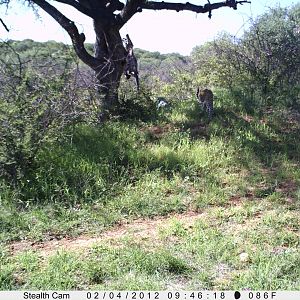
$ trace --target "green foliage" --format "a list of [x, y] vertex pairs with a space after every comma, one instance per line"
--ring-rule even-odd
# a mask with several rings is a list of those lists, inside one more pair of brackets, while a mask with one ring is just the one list
[[139, 91], [137, 92], [135, 87], [131, 87], [127, 84], [124, 83], [119, 90], [119, 103], [114, 114], [120, 117], [121, 120], [133, 120], [148, 121], [153, 120], [157, 117], [158, 113], [156, 108], [156, 104], [154, 100], [153, 93], [150, 89], [143, 85], [141, 86]]
[[[288, 9], [276, 8], [261, 16], [257, 20], [253, 22], [252, 26], [237, 46], [237, 53], [246, 72], [250, 75], [249, 84], [254, 86], [266, 97], [277, 94], [286, 95], [287, 99], [283, 99], [285, 105], [295, 105], [297, 100], [294, 93], [294, 89], [299, 83], [299, 71], [300, 61], [299, 57], [300, 47], [300, 37], [298, 25], [300, 21], [300, 6], [296, 5]], [[271, 99], [266, 99], [263, 103], [269, 105]], [[243, 49], [243, 56], [240, 49]]]
[[218, 57], [214, 47], [214, 42], [207, 42], [203, 46], [199, 46], [194, 48], [191, 54], [192, 60], [195, 65], [195, 85], [202, 87], [223, 87], [228, 85], [228, 69], [225, 62]]
[[245, 107], [246, 111], [251, 112], [251, 106], [256, 110], [264, 109], [269, 106], [280, 106], [299, 107], [299, 81], [300, 59], [299, 61], [300, 43], [299, 25], [300, 19], [299, 14], [300, 8], [298, 4], [292, 7], [284, 9], [278, 7], [270, 10], [266, 13], [255, 20], [251, 22], [251, 26], [239, 40], [226, 34], [222, 35], [213, 42], [207, 43], [205, 45], [195, 48], [192, 54], [192, 60], [196, 67], [195, 75], [197, 84], [201, 86], [216, 87], [224, 87], [231, 90], [235, 99], [240, 102]]
[[189, 58], [181, 55], [177, 53], [163, 54], [156, 52], [151, 52], [139, 49], [135, 49], [134, 52], [138, 60], [139, 70], [142, 81], [153, 87], [157, 83], [156, 80], [157, 79], [164, 82], [171, 83], [173, 79], [172, 73], [177, 71], [183, 69], [188, 66]]
[[[63, 138], [66, 133], [64, 130], [68, 125], [83, 119], [85, 90], [74, 89], [74, 83], [71, 75], [72, 71], [68, 64], [68, 59], [64, 70], [53, 70], [49, 69], [48, 78], [42, 70], [28, 66], [24, 63], [18, 54], [13, 50], [11, 54], [15, 54], [20, 62], [15, 65], [13, 59], [1, 63], [1, 84], [3, 84], [0, 94], [0, 175], [8, 178], [15, 183], [23, 177], [27, 170], [31, 168], [39, 150], [47, 143], [53, 142]], [[8, 54], [11, 48], [11, 45], [7, 45], [6, 50]], [[80, 95], [82, 103], [78, 101]]]
[[171, 103], [175, 103], [179, 101], [184, 101], [188, 99], [193, 95], [195, 95], [195, 84], [193, 75], [188, 73], [189, 72], [185, 72], [181, 71], [176, 71], [172, 72], [173, 79], [172, 83], [166, 83], [161, 89], [161, 94], [169, 98]]
[[73, 51], [71, 46], [56, 42], [57, 41], [49, 41], [44, 43], [38, 42], [28, 39], [22, 41], [18, 41], [10, 40], [6, 42], [0, 42], [1, 53], [0, 54], [0, 59], [7, 64], [11, 61], [17, 63], [21, 62], [25, 65], [38, 66], [42, 69], [47, 69], [48, 73], [52, 69], [63, 71], [65, 67], [66, 63], [75, 63], [75, 55]]

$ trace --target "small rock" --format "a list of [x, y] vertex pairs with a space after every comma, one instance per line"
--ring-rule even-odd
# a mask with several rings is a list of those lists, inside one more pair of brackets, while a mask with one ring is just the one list
[[240, 261], [243, 262], [249, 262], [249, 257], [248, 253], [244, 252], [240, 254]]

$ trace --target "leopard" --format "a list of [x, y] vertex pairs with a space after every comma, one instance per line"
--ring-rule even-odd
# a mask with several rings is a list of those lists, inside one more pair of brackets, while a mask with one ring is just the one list
[[200, 89], [198, 86], [197, 90], [196, 95], [198, 101], [201, 105], [203, 109], [207, 112], [209, 120], [211, 120], [213, 116], [214, 110], [213, 106], [214, 104], [214, 97], [213, 92], [209, 89]]

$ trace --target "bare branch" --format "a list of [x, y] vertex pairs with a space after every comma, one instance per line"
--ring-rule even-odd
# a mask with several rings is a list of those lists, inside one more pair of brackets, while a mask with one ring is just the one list
[[124, 7], [124, 4], [118, 0], [108, 0], [104, 1], [90, 0], [54, 0], [58, 2], [69, 5], [73, 7], [82, 13], [92, 18], [93, 19], [97, 19], [101, 18], [104, 19], [110, 17], [108, 18], [113, 18], [113, 17], [112, 13], [117, 10], [121, 11]]
[[74, 0], [55, 0], [55, 1], [69, 5], [73, 7], [84, 14], [92, 18], [94, 17], [93, 11], [87, 7], [82, 5], [78, 2]]
[[140, 9], [141, 3], [146, 0], [127, 0], [125, 7], [123, 9], [119, 15], [117, 15], [120, 27], [121, 27], [137, 12], [141, 11]]
[[79, 34], [78, 30], [74, 22], [70, 20], [66, 17], [59, 11], [53, 6], [44, 0], [34, 0], [32, 1], [45, 11], [57, 21], [67, 32], [71, 38], [75, 51], [78, 56], [82, 61], [93, 69], [99, 64], [98, 60], [87, 52], [84, 46], [85, 36], [83, 33]]
[[161, 1], [161, 2], [142, 0], [127, 0], [126, 4], [121, 13], [117, 16], [120, 27], [122, 27], [136, 12], [140, 12], [144, 9], [159, 10], [174, 10], [178, 12], [185, 10], [193, 11], [197, 13], [209, 13], [209, 18], [211, 18], [211, 11], [223, 7], [228, 7], [232, 8], [236, 10], [238, 4], [251, 3], [250, 1], [244, 0], [239, 1], [233, 0], [228, 0], [221, 2], [213, 3], [211, 4], [209, 0], [208, 3], [203, 6], [192, 4], [188, 2], [184, 3], [173, 3]]
[[209, 2], [203, 6], [195, 5], [188, 2], [186, 3], [171, 3], [162, 1], [162, 2], [147, 1], [142, 3], [141, 6], [142, 9], [163, 10], [163, 9], [170, 10], [174, 10], [178, 12], [183, 10], [187, 10], [192, 11], [198, 13], [203, 13], [210, 12], [213, 10], [223, 7], [230, 7], [234, 9], [237, 9], [237, 4], [250, 3], [250, 1], [244, 0], [243, 1], [227, 0], [227, 1], [215, 3], [211, 3]]
[[5, 29], [6, 29], [7, 32], [9, 32], [9, 29], [8, 28], [2, 19], [0, 17], [0, 21]]

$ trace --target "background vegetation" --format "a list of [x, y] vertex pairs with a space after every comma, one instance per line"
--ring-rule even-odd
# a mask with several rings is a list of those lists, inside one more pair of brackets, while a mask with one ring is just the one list
[[[1, 42], [0, 56], [0, 289], [210, 289], [299, 290], [300, 184], [300, 114], [299, 110], [300, 52], [300, 5], [287, 9], [276, 8], [258, 18], [239, 40], [224, 33], [214, 41], [195, 48], [189, 58], [177, 54], [165, 55], [137, 49], [136, 54], [140, 62], [142, 90], [137, 94], [131, 81], [122, 82], [118, 116], [103, 124], [97, 124], [98, 102], [91, 73], [76, 60], [71, 47], [53, 42], [39, 43], [30, 40]], [[98, 242], [90, 249], [59, 251], [45, 256], [32, 245], [85, 235], [92, 237], [108, 231], [112, 226], [141, 219], [145, 222], [162, 218], [165, 226], [156, 229], [156, 234], [139, 239], [132, 231], [109, 241]], [[215, 114], [211, 123], [197, 104], [194, 94], [197, 86], [210, 87], [215, 93]], [[171, 105], [167, 108], [157, 109], [157, 97], [165, 97]], [[192, 222], [181, 221], [177, 216], [192, 214], [200, 216]], [[29, 249], [19, 252], [14, 250], [18, 242], [31, 245]]]

